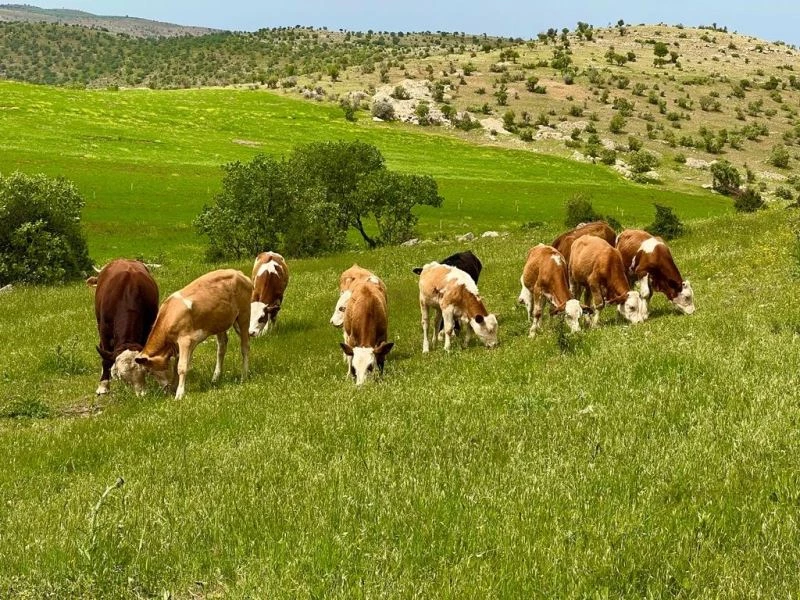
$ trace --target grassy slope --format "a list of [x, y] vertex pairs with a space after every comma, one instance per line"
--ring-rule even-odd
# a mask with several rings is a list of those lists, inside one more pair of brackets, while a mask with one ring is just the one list
[[[221, 90], [85, 92], [6, 83], [0, 84], [0, 127], [5, 133], [0, 149], [0, 170], [64, 174], [77, 183], [87, 200], [85, 214], [90, 236], [90, 251], [98, 261], [118, 255], [169, 255], [174, 248], [190, 246], [193, 253], [198, 246], [191, 223], [203, 204], [211, 201], [220, 184], [222, 162], [248, 158], [258, 151], [282, 153], [296, 144], [325, 139], [359, 139], [379, 145], [391, 168], [430, 174], [437, 178], [446, 201], [443, 209], [422, 212], [422, 233], [432, 234], [440, 228], [449, 233], [513, 228], [527, 221], [561, 221], [564, 200], [580, 191], [592, 197], [599, 211], [617, 216], [622, 222], [646, 224], [652, 217], [652, 201], [674, 206], [682, 218], [705, 217], [728, 210], [729, 201], [700, 191], [696, 194], [677, 193], [663, 188], [630, 185], [605, 167], [586, 165], [522, 151], [512, 151], [468, 144], [438, 129], [374, 123], [363, 119], [354, 125], [342, 120], [340, 109], [287, 99], [269, 93], [240, 90]], [[242, 141], [260, 143], [260, 147], [242, 145]]]
[[[501, 347], [491, 353], [476, 347], [422, 357], [414, 278], [408, 266], [455, 249], [455, 245], [385, 250], [295, 263], [279, 332], [253, 343], [251, 380], [237, 384], [238, 343], [232, 342], [222, 383], [212, 388], [213, 343], [197, 350], [186, 400], [176, 404], [154, 391], [140, 400], [118, 386], [111, 397], [94, 406], [95, 366], [91, 292], [77, 285], [47, 290], [26, 288], [3, 298], [0, 344], [4, 349], [0, 395], [23, 411], [50, 406], [50, 419], [0, 421], [0, 452], [8, 466], [0, 472], [0, 594], [113, 597], [175, 592], [180, 598], [204, 591], [236, 597], [319, 596], [573, 597], [587, 595], [742, 597], [791, 595], [798, 587], [797, 460], [799, 448], [795, 374], [800, 366], [796, 347], [800, 316], [796, 303], [782, 301], [797, 294], [781, 212], [746, 217], [726, 216], [695, 223], [691, 234], [672, 245], [684, 272], [692, 278], [700, 308], [692, 318], [675, 315], [661, 296], [654, 301], [651, 321], [640, 327], [624, 327], [607, 310], [600, 329], [575, 338], [562, 355], [552, 321], [537, 340], [528, 340], [524, 315], [513, 306], [525, 248], [552, 233], [475, 242], [474, 248], [487, 264], [480, 286], [490, 308], [501, 314]], [[391, 336], [397, 343], [382, 381], [357, 390], [345, 379], [335, 331], [327, 325], [339, 269], [356, 259], [385, 277], [390, 294]], [[158, 272], [162, 292], [176, 288], [204, 267], [180, 262]], [[91, 525], [92, 508], [105, 488], [121, 475], [127, 483], [107, 497]]]

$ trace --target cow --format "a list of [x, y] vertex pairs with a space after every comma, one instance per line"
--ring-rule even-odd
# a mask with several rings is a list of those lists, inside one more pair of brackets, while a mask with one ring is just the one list
[[102, 360], [102, 372], [96, 394], [100, 395], [109, 393], [111, 375], [132, 386], [137, 395], [145, 394], [145, 369], [134, 362], [135, 357], [143, 347], [157, 315], [159, 295], [157, 284], [145, 265], [136, 260], [116, 259], [104, 266], [97, 275], [86, 279], [87, 285], [95, 288], [95, 313], [100, 343], [95, 347]]
[[529, 337], [534, 337], [541, 326], [542, 310], [544, 301], [551, 303], [551, 315], [563, 314], [571, 332], [578, 332], [580, 328], [580, 318], [584, 311], [577, 299], [572, 298], [568, 282], [568, 272], [566, 260], [555, 248], [541, 243], [529, 250], [520, 281], [522, 288], [518, 299], [519, 303], [525, 305], [531, 325], [529, 332]]
[[344, 314], [343, 325], [345, 341], [340, 344], [346, 358], [349, 375], [355, 379], [357, 385], [362, 385], [366, 380], [368, 373], [372, 372], [376, 366], [381, 374], [383, 373], [385, 358], [394, 346], [394, 342], [387, 342], [388, 320], [388, 311], [385, 290], [375, 276], [352, 283], [348, 289], [351, 295]]
[[604, 221], [595, 221], [587, 223], [583, 223], [559, 236], [553, 241], [552, 246], [561, 253], [569, 265], [572, 243], [581, 237], [588, 235], [598, 237], [605, 240], [609, 245], [614, 246], [616, 238], [616, 232]]
[[[429, 352], [428, 325], [430, 312], [434, 311], [438, 319], [444, 319], [444, 349], [449, 352], [455, 320], [461, 320], [465, 326], [464, 346], [468, 344], [470, 327], [487, 347], [491, 348], [497, 345], [498, 322], [496, 316], [487, 311], [473, 279], [466, 273], [458, 268], [434, 262], [422, 266], [419, 283], [419, 298], [423, 335], [423, 353]], [[431, 343], [435, 344], [436, 333], [431, 338]]]
[[616, 304], [619, 312], [625, 319], [634, 324], [642, 322], [648, 318], [647, 305], [638, 292], [629, 290], [628, 282], [620, 253], [606, 241], [598, 237], [589, 235], [578, 238], [572, 245], [572, 251], [569, 263], [570, 286], [574, 297], [580, 299], [580, 291], [584, 292], [587, 303], [590, 295], [594, 314], [591, 321], [591, 327], [598, 324], [600, 312], [605, 303]]
[[346, 309], [352, 293], [351, 287], [358, 282], [369, 279], [379, 286], [385, 298], [386, 296], [386, 289], [382, 280], [370, 271], [361, 267], [354, 263], [351, 267], [347, 269], [340, 275], [339, 284], [339, 289], [340, 295], [329, 323], [335, 327], [341, 327], [343, 326]]
[[278, 314], [281, 308], [284, 295], [289, 279], [288, 268], [284, 259], [280, 254], [272, 252], [262, 252], [257, 257], [253, 266], [252, 277], [253, 290], [251, 300], [249, 335], [254, 337], [265, 334], [275, 325]]
[[694, 296], [690, 282], [683, 279], [673, 259], [670, 249], [663, 239], [651, 235], [643, 230], [626, 229], [617, 237], [617, 248], [620, 252], [631, 283], [638, 279], [641, 297], [648, 301], [654, 290], [663, 293], [683, 314], [691, 314], [695, 311]]
[[[232, 269], [221, 269], [202, 275], [180, 290], [172, 294], [162, 303], [152, 329], [142, 350], [135, 358], [135, 362], [151, 371], [164, 387], [172, 386], [177, 373], [178, 382], [174, 398], [181, 399], [185, 393], [185, 381], [193, 352], [197, 345], [211, 335], [217, 335], [217, 358], [212, 382], [216, 382], [221, 373], [228, 340], [227, 331], [232, 325], [240, 336], [242, 360], [242, 379], [246, 378], [248, 370], [249, 343], [248, 328], [250, 320], [250, 300], [253, 289], [251, 281], [242, 272]], [[170, 369], [171, 358], [177, 355], [177, 364]]]

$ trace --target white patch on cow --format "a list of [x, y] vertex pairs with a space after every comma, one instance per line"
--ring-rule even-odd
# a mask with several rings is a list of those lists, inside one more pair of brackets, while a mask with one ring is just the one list
[[640, 244], [640, 250], [648, 254], [652, 253], [658, 245], [663, 244], [654, 237], [651, 237]]
[[580, 319], [583, 313], [580, 303], [577, 299], [570, 299], [565, 303], [564, 315], [565, 321], [572, 333], [576, 333], [580, 331]]
[[373, 284], [380, 285], [381, 281], [377, 276], [373, 275], [369, 276], [366, 281]]
[[148, 370], [134, 361], [139, 353], [131, 350], [124, 350], [116, 359], [112, 369], [112, 377], [116, 378], [133, 387], [135, 392], [139, 395], [143, 395], [145, 391], [145, 376]]
[[256, 301], [251, 303], [250, 315], [249, 336], [257, 336], [263, 333], [267, 324], [266, 321], [262, 322], [260, 321], [263, 316], [264, 311], [267, 306], [264, 302]]
[[478, 323], [474, 318], [470, 320], [470, 325], [475, 333], [488, 349], [496, 346], [498, 342], [497, 336], [498, 332], [498, 324], [496, 316], [494, 314], [490, 314], [483, 318], [483, 323]]
[[523, 304], [526, 308], [530, 317], [531, 306], [532, 304], [532, 295], [529, 289], [525, 285], [521, 276], [520, 283], [522, 287], [518, 299], [518, 304]]
[[102, 380], [99, 384], [97, 389], [96, 390], [96, 395], [103, 395], [108, 393], [109, 391], [110, 380]]
[[561, 266], [563, 261], [562, 260], [561, 255], [555, 253], [551, 255], [551, 259], [555, 262], [556, 265]]
[[192, 306], [192, 301], [184, 297], [183, 296], [180, 292], [181, 291], [176, 291], [178, 292], [173, 293], [171, 297], [173, 297], [182, 301], [185, 306], [187, 307], [187, 309], [191, 310]]
[[649, 275], [645, 274], [639, 281], [640, 290], [640, 294], [642, 298], [647, 299], [651, 297], [651, 291], [649, 285]]
[[278, 276], [280, 267], [276, 262], [271, 260], [270, 262], [264, 263], [260, 266], [256, 276], [257, 278], [267, 272]]
[[687, 280], [682, 282], [682, 291], [671, 301], [675, 306], [685, 314], [690, 315], [696, 310], [694, 302], [694, 297], [693, 290], [689, 281]]
[[459, 285], [463, 285], [467, 291], [478, 297], [479, 295], [478, 288], [471, 276], [465, 272], [455, 267], [451, 267], [445, 279], [447, 281], [452, 281]]
[[344, 322], [344, 317], [348, 303], [352, 295], [352, 290], [345, 290], [340, 296], [336, 304], [333, 314], [330, 319], [331, 326], [342, 327]]
[[646, 302], [637, 291], [629, 291], [627, 295], [626, 301], [618, 306], [618, 312], [627, 320], [632, 324], [643, 323], [648, 317], [648, 311]]
[[366, 380], [368, 373], [374, 370], [377, 365], [374, 349], [370, 347], [354, 347], [351, 367], [355, 374], [356, 381], [356, 385], [362, 385]]

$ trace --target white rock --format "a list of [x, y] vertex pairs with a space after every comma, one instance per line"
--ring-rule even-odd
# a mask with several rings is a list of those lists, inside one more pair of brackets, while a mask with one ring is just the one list
[[475, 236], [472, 232], [469, 232], [465, 234], [460, 236], [457, 236], [457, 241], [462, 242], [468, 242], [473, 240]]
[[375, 122], [383, 122], [383, 119], [380, 118], [376, 116], [375, 116], [371, 119]]
[[495, 231], [486, 231], [480, 236], [483, 238], [494, 238], [501, 237], [499, 233]]
[[417, 238], [412, 238], [402, 243], [401, 246], [408, 246], [406, 247], [414, 246], [420, 244], [420, 240]]

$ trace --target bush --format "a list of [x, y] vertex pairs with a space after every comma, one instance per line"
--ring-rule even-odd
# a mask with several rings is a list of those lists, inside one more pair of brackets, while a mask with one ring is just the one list
[[72, 183], [62, 178], [51, 179], [44, 175], [31, 176], [20, 173], [15, 173], [7, 177], [0, 176], [0, 286], [12, 282], [43, 283], [49, 284], [82, 278], [91, 267], [86, 240], [80, 224], [81, 211], [84, 201]]
[[627, 161], [634, 173], [645, 173], [655, 168], [659, 163], [658, 158], [653, 154], [645, 150], [638, 150], [640, 151], [631, 152], [627, 158]]
[[630, 151], [639, 151], [642, 147], [642, 143], [640, 139], [634, 136], [629, 136], [628, 141], [628, 147]]
[[371, 112], [372, 116], [379, 118], [385, 121], [391, 121], [395, 119], [395, 113], [394, 106], [389, 101], [383, 100], [379, 100], [373, 104]]
[[623, 131], [627, 121], [623, 115], [618, 113], [613, 116], [610, 121], [609, 126], [609, 131], [616, 134], [620, 133]]
[[667, 240], [673, 239], [680, 236], [685, 232], [685, 228], [683, 224], [671, 208], [658, 204], [654, 204], [656, 211], [654, 222], [646, 228], [648, 232], [655, 236], [659, 236]]
[[576, 227], [578, 224], [602, 219], [602, 216], [594, 210], [592, 205], [588, 198], [582, 194], [576, 194], [566, 202], [566, 215], [564, 223], [568, 228]]
[[613, 165], [616, 163], [617, 155], [616, 151], [612, 149], [605, 149], [600, 150], [599, 156], [602, 163], [608, 165]]
[[731, 195], [739, 192], [741, 184], [741, 176], [738, 170], [727, 160], [721, 160], [712, 164], [710, 168], [712, 176], [712, 186], [715, 191], [725, 195]]
[[765, 208], [765, 204], [759, 192], [752, 188], [746, 188], [737, 194], [734, 201], [734, 207], [739, 212], [751, 213], [761, 209]]
[[398, 100], [406, 100], [410, 99], [410, 95], [406, 89], [401, 85], [397, 85], [390, 96]]
[[768, 162], [774, 166], [780, 168], [787, 168], [789, 165], [790, 155], [785, 145], [779, 143], [774, 146], [770, 155]]
[[775, 196], [787, 200], [791, 200], [793, 197], [793, 193], [791, 189], [785, 186], [778, 186], [775, 190]]

